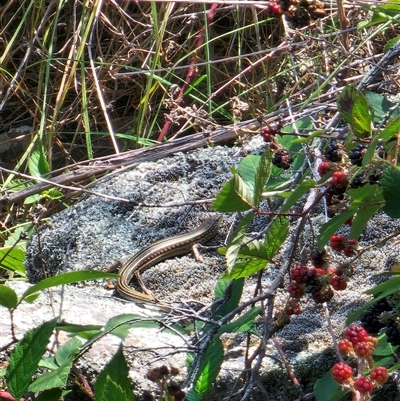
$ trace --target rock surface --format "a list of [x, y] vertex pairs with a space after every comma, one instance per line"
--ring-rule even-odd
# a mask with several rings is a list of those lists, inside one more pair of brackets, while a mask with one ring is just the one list
[[[192, 229], [212, 214], [207, 207], [209, 203], [190, 205], [184, 202], [214, 198], [224, 182], [230, 178], [230, 166], [238, 164], [241, 159], [242, 148], [216, 147], [212, 149], [201, 149], [186, 155], [180, 154], [157, 162], [143, 163], [133, 170], [101, 180], [93, 190], [110, 198], [86, 195], [76, 204], [51, 218], [51, 225], [42, 227], [30, 242], [27, 254], [26, 267], [32, 283], [42, 279], [44, 268], [51, 276], [64, 271], [105, 268], [118, 260], [123, 262], [144, 246], [162, 238]], [[19, 337], [28, 329], [58, 314], [62, 299], [62, 319], [79, 324], [103, 324], [114, 315], [125, 313], [140, 313], [145, 315], [153, 312], [113, 296], [112, 291], [104, 289], [104, 282], [65, 286], [63, 296], [58, 288], [44, 294], [33, 304], [22, 304], [15, 313], [15, 324]], [[291, 322], [278, 333], [277, 340], [281, 345], [306, 391], [311, 391], [314, 380], [329, 369], [335, 359], [331, 346], [332, 342], [322, 308], [309, 301], [301, 315], [293, 317]], [[145, 284], [161, 299], [181, 304], [194, 299], [204, 303], [211, 301], [215, 281], [224, 268], [223, 259], [214, 252], [202, 252], [205, 262], [200, 264], [190, 255], [165, 261], [141, 275]], [[365, 253], [354, 266], [355, 275], [350, 279], [348, 289], [335, 296], [329, 304], [332, 327], [337, 337], [342, 333], [345, 318], [369, 299], [363, 292], [383, 279], [376, 276], [400, 260], [400, 241], [393, 240], [381, 248]], [[151, 383], [143, 378], [149, 368], [166, 363], [179, 367], [182, 380], [185, 376], [185, 352], [175, 353], [164, 361], [157, 359], [175, 350], [183, 351], [186, 344], [183, 338], [157, 330], [133, 328], [124, 344], [126, 355], [131, 365], [131, 373], [137, 388], [152, 389]], [[295, 400], [299, 395], [290, 382], [272, 342], [270, 357], [265, 359], [260, 382], [268, 384], [264, 400]], [[228, 337], [226, 355], [220, 379], [210, 400], [219, 400], [228, 393], [243, 367], [246, 339], [241, 335]], [[117, 349], [119, 339], [109, 335], [96, 344], [84, 358], [81, 365], [90, 367], [95, 371], [101, 370]], [[373, 243], [400, 226], [382, 214], [378, 214], [360, 237], [360, 242], [363, 246]], [[304, 257], [315, 234], [326, 218], [322, 214], [312, 216], [302, 235], [303, 251], [298, 258]], [[219, 235], [210, 244], [222, 244], [232, 221], [232, 217], [224, 216]], [[275, 266], [268, 266], [263, 278], [263, 287], [267, 288], [274, 275]], [[9, 321], [3, 320], [1, 337], [3, 346], [10, 338]], [[287, 297], [283, 288], [277, 292], [276, 303], [278, 308], [283, 306]], [[245, 292], [245, 297], [251, 297], [255, 286], [255, 281], [249, 278]], [[259, 151], [262, 144], [254, 139], [248, 149]], [[257, 231], [264, 223], [260, 218], [253, 227]], [[21, 292], [26, 284], [12, 283]], [[332, 254], [332, 263], [338, 263], [342, 259]], [[254, 337], [250, 352], [255, 349], [258, 340]], [[124, 198], [125, 202], [110, 197]]]

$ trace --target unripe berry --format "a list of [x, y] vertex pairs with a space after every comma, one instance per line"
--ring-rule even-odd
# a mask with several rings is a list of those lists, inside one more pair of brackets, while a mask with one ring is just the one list
[[364, 394], [372, 392], [374, 390], [374, 386], [372, 382], [372, 381], [365, 377], [361, 376], [360, 377], [356, 379], [355, 383], [354, 383], [358, 391], [362, 394]]
[[362, 327], [354, 324], [345, 329], [344, 334], [347, 339], [352, 342], [353, 345], [357, 344], [357, 343], [366, 341], [368, 337], [368, 334], [366, 330]]
[[342, 171], [337, 171], [333, 173], [331, 181], [332, 185], [336, 187], [337, 188], [346, 188], [349, 182], [347, 175]]
[[339, 383], [342, 383], [348, 379], [352, 376], [352, 368], [348, 365], [342, 362], [338, 362], [333, 366], [332, 373], [334, 380]]
[[291, 283], [287, 288], [287, 290], [292, 298], [299, 298], [304, 295], [304, 286], [302, 286], [297, 283]]
[[337, 290], [335, 291], [340, 291], [346, 289], [347, 287], [347, 283], [342, 277], [335, 275], [333, 275], [330, 279], [330, 283], [333, 289]]
[[345, 355], [351, 353], [353, 350], [353, 346], [351, 342], [347, 339], [343, 339], [338, 341], [338, 346], [340, 353]]
[[373, 351], [373, 349], [372, 345], [368, 342], [358, 342], [358, 343], [354, 345], [354, 350], [357, 355], [362, 357], [371, 355]]
[[385, 367], [379, 366], [380, 367], [376, 367], [370, 374], [370, 378], [380, 384], [383, 384], [387, 382], [389, 378], [389, 374], [387, 369]]

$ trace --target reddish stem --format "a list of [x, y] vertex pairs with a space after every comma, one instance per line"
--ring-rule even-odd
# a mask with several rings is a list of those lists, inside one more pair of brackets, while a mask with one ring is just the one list
[[[186, 89], [191, 82], [193, 77], [195, 74], [195, 64], [197, 60], [197, 52], [195, 52], [191, 58], [185, 80], [182, 86], [178, 96], [176, 100], [176, 104], [180, 104], [182, 102], [184, 93]], [[166, 136], [171, 126], [171, 121], [167, 119], [164, 124], [157, 139], [160, 142], [162, 142]], [[220, 3], [213, 3], [210, 8], [206, 13], [208, 25], [212, 21], [215, 16], [216, 10], [219, 4]], [[197, 36], [196, 43], [195, 42], [196, 49], [200, 48], [204, 44], [205, 30], [205, 26], [203, 26]]]

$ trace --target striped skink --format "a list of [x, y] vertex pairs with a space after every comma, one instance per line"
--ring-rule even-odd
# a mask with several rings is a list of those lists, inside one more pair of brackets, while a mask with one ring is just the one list
[[202, 225], [192, 231], [169, 238], [163, 239], [152, 244], [141, 250], [130, 259], [121, 267], [117, 284], [117, 290], [122, 297], [128, 300], [138, 303], [152, 304], [157, 306], [160, 310], [170, 310], [171, 306], [167, 303], [158, 300], [151, 296], [135, 290], [130, 287], [129, 284], [133, 276], [162, 261], [169, 258], [190, 252], [193, 245], [206, 242], [215, 236], [217, 232], [219, 222], [222, 217], [218, 217], [209, 219]]

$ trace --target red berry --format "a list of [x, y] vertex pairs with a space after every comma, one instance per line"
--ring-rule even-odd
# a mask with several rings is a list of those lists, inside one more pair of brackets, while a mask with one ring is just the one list
[[271, 7], [271, 13], [272, 15], [277, 16], [281, 14], [281, 8], [279, 4], [277, 3], [273, 3]]
[[365, 342], [369, 336], [368, 335], [367, 331], [361, 326], [353, 324], [354, 325], [352, 325], [345, 329], [344, 334], [347, 339], [352, 342], [353, 346], [354, 345], [360, 342]]
[[344, 245], [345, 240], [344, 236], [340, 235], [334, 235], [330, 237], [330, 245], [333, 250], [338, 251], [342, 251], [345, 247], [345, 243]]
[[287, 288], [287, 290], [292, 298], [299, 298], [304, 295], [304, 287], [295, 282], [296, 283], [291, 283]]
[[276, 129], [270, 126], [267, 126], [260, 130], [260, 134], [264, 141], [265, 142], [272, 142], [274, 139], [275, 134], [276, 136], [277, 131]]
[[343, 278], [339, 276], [334, 274], [330, 279], [330, 283], [334, 290], [339, 291], [343, 290], [347, 288], [347, 283]]
[[334, 170], [335, 166], [333, 163], [327, 160], [323, 160], [319, 165], [317, 170], [319, 174], [321, 177], [333, 170]]
[[343, 339], [339, 341], [338, 342], [338, 347], [341, 354], [347, 354], [353, 351], [353, 346], [351, 342], [347, 339]]
[[302, 284], [300, 283], [304, 283], [304, 279], [308, 272], [308, 267], [304, 265], [298, 264], [296, 264], [290, 273], [290, 279], [291, 279], [297, 283]]
[[361, 376], [355, 380], [355, 385], [358, 391], [362, 394], [364, 394], [372, 392], [374, 388], [374, 386], [371, 380], [365, 377]]
[[348, 379], [352, 376], [352, 368], [348, 365], [342, 362], [338, 362], [333, 366], [332, 373], [334, 380], [338, 382], [338, 383], [342, 383]]
[[325, 275], [326, 273], [326, 271], [324, 269], [320, 268], [316, 268], [315, 271], [316, 274], [319, 275]]
[[372, 347], [371, 343], [367, 342], [358, 342], [358, 343], [354, 345], [354, 350], [357, 355], [362, 357], [371, 355], [373, 351], [373, 347]]
[[376, 381], [377, 383], [382, 384], [383, 384], [387, 382], [389, 378], [389, 374], [387, 369], [385, 367], [379, 366], [380, 367], [376, 367], [370, 374], [370, 378]]
[[357, 245], [358, 241], [357, 243], [357, 240], [353, 239], [349, 239], [348, 242], [347, 242], [349, 246], [353, 246]]
[[342, 171], [337, 171], [333, 173], [331, 181], [332, 185], [336, 187], [337, 188], [342, 188], [347, 187], [349, 181], [347, 175]]

